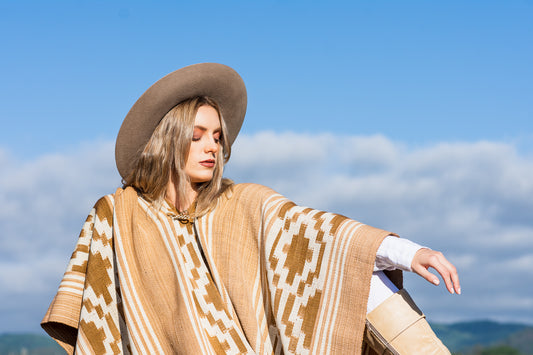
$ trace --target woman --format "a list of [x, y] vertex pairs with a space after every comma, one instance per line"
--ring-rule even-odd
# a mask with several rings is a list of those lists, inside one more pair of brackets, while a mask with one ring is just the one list
[[58, 292], [42, 323], [43, 328], [70, 353], [198, 354], [243, 353], [393, 353], [410, 354], [449, 353], [432, 332], [420, 311], [401, 287], [401, 271], [393, 269], [413, 270], [431, 282], [438, 284], [438, 279], [426, 269], [432, 266], [441, 274], [450, 293], [460, 293], [458, 277], [454, 267], [441, 254], [396, 237], [389, 232], [368, 226], [341, 216], [298, 206], [266, 187], [252, 184], [236, 184], [222, 178], [223, 166], [230, 156], [231, 146], [242, 124], [246, 108], [246, 90], [240, 76], [230, 68], [220, 64], [204, 63], [183, 68], [159, 80], [142, 95], [127, 115], [117, 136], [116, 161], [125, 186], [98, 201], [88, 217]]

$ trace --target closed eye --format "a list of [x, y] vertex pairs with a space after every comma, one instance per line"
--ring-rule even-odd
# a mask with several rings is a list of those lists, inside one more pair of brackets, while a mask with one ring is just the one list
[[222, 137], [220, 132], [215, 132], [213, 136], [213, 138], [215, 142], [215, 143], [220, 144], [222, 141]]

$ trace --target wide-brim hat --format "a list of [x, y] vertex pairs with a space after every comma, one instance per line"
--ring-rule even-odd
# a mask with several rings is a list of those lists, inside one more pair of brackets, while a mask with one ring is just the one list
[[116, 140], [115, 153], [116, 164], [120, 175], [124, 178], [128, 177], [133, 168], [133, 164], [141, 153], [161, 119], [175, 106], [186, 99], [199, 96], [206, 96], [216, 101], [219, 106], [227, 128], [227, 134], [226, 138], [230, 145], [234, 142], [243, 123], [247, 105], [247, 94], [243, 80], [236, 71], [226, 65], [215, 63], [202, 63], [185, 67], [169, 74], [154, 83], [134, 104], [123, 121]]

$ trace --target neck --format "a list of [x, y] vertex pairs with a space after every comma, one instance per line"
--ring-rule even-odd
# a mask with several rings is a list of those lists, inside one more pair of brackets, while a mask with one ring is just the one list
[[194, 185], [191, 184], [187, 186], [187, 189], [182, 197], [178, 193], [178, 188], [171, 179], [168, 185], [166, 191], [165, 198], [170, 202], [174, 204], [175, 208], [179, 211], [183, 211], [188, 209], [196, 198], [197, 196], [197, 191]]

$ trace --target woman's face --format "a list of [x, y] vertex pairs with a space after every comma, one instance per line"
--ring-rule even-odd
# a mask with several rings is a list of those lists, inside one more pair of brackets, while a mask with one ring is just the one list
[[194, 126], [194, 131], [190, 148], [185, 167], [185, 172], [192, 183], [200, 183], [208, 181], [212, 179], [217, 160], [217, 156], [220, 146], [221, 129], [219, 116], [216, 110], [210, 106], [201, 106], [196, 114]]

